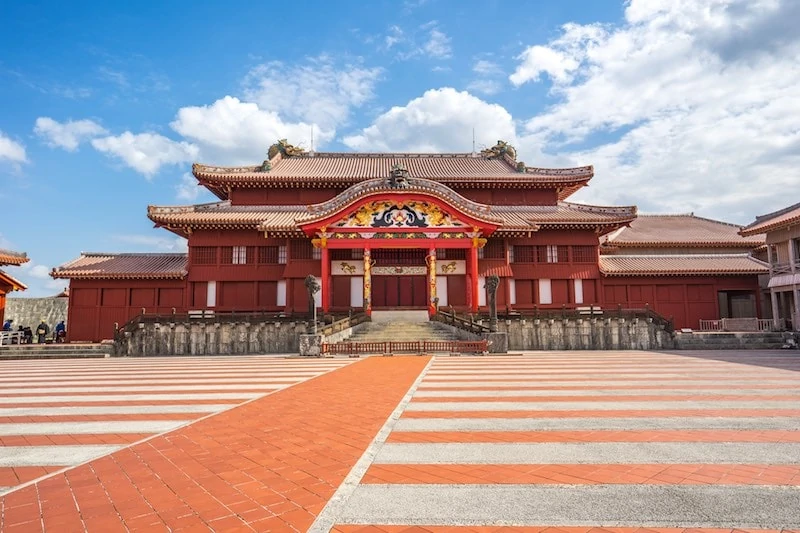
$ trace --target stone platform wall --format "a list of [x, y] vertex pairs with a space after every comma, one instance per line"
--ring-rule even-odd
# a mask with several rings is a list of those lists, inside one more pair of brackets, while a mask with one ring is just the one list
[[583, 319], [535, 319], [499, 320], [498, 330], [508, 333], [508, 349], [512, 351], [527, 350], [648, 350], [672, 349], [676, 347], [673, 333], [665, 331], [664, 327], [647, 319], [599, 318], [587, 318]]
[[276, 321], [264, 323], [248, 323], [244, 322], [228, 323], [151, 323], [139, 324], [136, 330], [124, 334], [115, 343], [115, 355], [120, 356], [212, 355], [277, 354], [295, 354], [299, 352], [299, 335], [306, 333], [307, 322]]
[[55, 298], [51, 297], [45, 298], [19, 298], [15, 297], [6, 299], [5, 319], [13, 319], [13, 325], [15, 330], [19, 325], [28, 326], [34, 329], [44, 317], [46, 323], [50, 326], [51, 332], [59, 321], [64, 320], [66, 324], [67, 314], [68, 298]]

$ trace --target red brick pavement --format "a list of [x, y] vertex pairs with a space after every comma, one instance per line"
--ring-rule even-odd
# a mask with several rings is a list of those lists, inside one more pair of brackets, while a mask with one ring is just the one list
[[45, 531], [111, 533], [117, 531], [306, 531], [428, 362], [428, 357], [370, 358], [201, 421], [58, 474], [0, 497], [0, 530], [7, 533]]

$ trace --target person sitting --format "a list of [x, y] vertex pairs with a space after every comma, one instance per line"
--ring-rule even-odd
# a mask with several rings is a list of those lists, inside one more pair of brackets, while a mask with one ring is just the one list
[[2, 331], [12, 331], [12, 327], [13, 319], [7, 319], [4, 323], [2, 329]]
[[49, 332], [49, 326], [45, 322], [43, 318], [38, 326], [36, 331], [37, 335], [37, 342], [40, 344], [44, 344], [46, 341], [46, 337]]
[[66, 329], [63, 319], [54, 327], [55, 342], [60, 343], [64, 343], [66, 338]]

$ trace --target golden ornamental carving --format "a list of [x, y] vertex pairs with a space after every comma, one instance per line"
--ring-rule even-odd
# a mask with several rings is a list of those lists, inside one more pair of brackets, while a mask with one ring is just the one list
[[437, 205], [431, 202], [412, 200], [404, 201], [377, 201], [365, 204], [340, 221], [339, 227], [369, 227], [373, 228], [392, 227], [463, 227], [463, 223], [455, 219], [448, 213], [444, 211]]

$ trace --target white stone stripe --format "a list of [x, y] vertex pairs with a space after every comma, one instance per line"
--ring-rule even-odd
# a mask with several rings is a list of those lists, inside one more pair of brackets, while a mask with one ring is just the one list
[[[496, 379], [537, 379], [535, 378], [550, 380], [555, 378], [576, 379], [619, 378], [630, 380], [643, 380], [673, 378], [680, 379], [692, 378], [699, 381], [723, 379], [731, 374], [730, 372], [720, 371], [704, 374], [689, 371], [683, 372], [669, 372], [647, 373], [625, 372], [582, 372], [578, 373], [560, 372], [549, 373], [520, 371], [511, 374], [504, 370], [502, 373], [487, 371], [488, 372], [452, 372], [437, 374], [428, 374], [428, 382], [435, 379], [444, 380]], [[797, 378], [788, 378], [787, 381], [800, 382]], [[781, 376], [775, 376], [771, 379], [777, 379]], [[760, 376], [752, 376], [756, 378]]]
[[76, 396], [60, 396], [50, 395], [21, 397], [17, 396], [10, 397], [0, 395], [0, 404], [56, 403], [104, 402], [161, 401], [169, 401], [182, 400], [186, 401], [217, 400], [246, 400], [259, 397], [262, 393], [251, 393], [231, 392], [229, 393], [200, 393], [156, 394], [124, 394], [112, 395], [104, 394]]
[[756, 389], [752, 390], [744, 389], [705, 389], [701, 390], [679, 389], [629, 389], [565, 390], [561, 389], [547, 390], [533, 390], [521, 388], [516, 389], [459, 391], [433, 390], [420, 390], [415, 394], [414, 398], [469, 398], [492, 397], [561, 396], [668, 396], [678, 395], [690, 397], [695, 396], [795, 396], [800, 402], [800, 392], [796, 389]]
[[276, 390], [284, 386], [284, 384], [242, 383], [240, 384], [230, 384], [210, 385], [206, 384], [188, 385], [141, 385], [86, 387], [64, 387], [58, 386], [34, 388], [0, 388], [0, 395], [38, 394], [75, 393], [100, 393], [104, 392], [126, 394], [132, 393], [178, 391], [203, 391], [211, 389], [218, 390], [255, 391], [271, 391]]
[[0, 372], [0, 378], [25, 377], [35, 377], [56, 375], [63, 376], [79, 375], [94, 376], [129, 374], [133, 373], [150, 374], [185, 373], [190, 374], [246, 373], [252, 372], [276, 374], [322, 372], [341, 367], [337, 366], [303, 366], [288, 368], [282, 368], [270, 369], [262, 367], [239, 367], [230, 365], [228, 366], [199, 368], [195, 367], [181, 369], [180, 367], [160, 368], [149, 367], [145, 368], [119, 368], [96, 370], [62, 370], [48, 369], [48, 371], [32, 371]]
[[755, 462], [760, 464], [787, 465], [800, 464], [800, 443], [729, 443], [671, 442], [591, 442], [582, 443], [388, 443], [383, 446], [374, 460], [374, 464], [749, 464]]
[[486, 402], [411, 402], [406, 411], [449, 411], [453, 412], [468, 411], [571, 411], [580, 410], [593, 411], [616, 410], [654, 410], [727, 409], [800, 409], [800, 400], [775, 400], [763, 401], [757, 398], [750, 400], [724, 401], [697, 401], [693, 400], [677, 401], [614, 401], [610, 400], [601, 402], [597, 401], [529, 402], [508, 402], [504, 401]]
[[504, 387], [513, 387], [522, 388], [529, 387], [534, 388], [550, 387], [556, 390], [560, 387], [568, 386], [595, 387], [604, 387], [641, 385], [648, 386], [669, 386], [673, 387], [682, 386], [703, 386], [707, 384], [713, 386], [727, 386], [734, 390], [739, 387], [758, 385], [791, 386], [794, 382], [783, 380], [779, 381], [771, 380], [715, 380], [711, 383], [685, 380], [647, 380], [643, 383], [619, 380], [585, 381], [538, 381], [534, 380], [528, 381], [494, 381], [490, 382], [483, 380], [478, 379], [474, 380], [442, 381], [425, 381], [420, 384], [419, 390], [431, 388], [464, 388], [462, 387], [492, 389]]
[[[51, 384], [55, 385], [72, 386], [84, 385], [88, 386], [97, 385], [112, 385], [133, 384], [140, 385], [144, 382], [152, 384], [182, 384], [223, 383], [250, 383], [254, 382], [254, 377], [228, 378], [202, 378], [188, 377], [183, 379], [177, 378], [161, 379], [152, 378], [138, 379], [101, 380], [57, 381], [43, 381], [16, 383], [12, 385], [18, 387], [24, 384], [33, 387], [38, 387], [47, 386]], [[292, 378], [285, 377], [273, 378], [264, 378], [256, 382], [264, 384], [279, 384], [294, 383], [306, 380], [317, 375]], [[0, 392], [4, 389], [0, 386]]]
[[54, 383], [66, 380], [82, 379], [85, 380], [93, 380], [119, 378], [164, 379], [171, 378], [194, 379], [202, 379], [249, 376], [252, 377], [262, 377], [270, 379], [296, 379], [317, 376], [324, 372], [295, 372], [283, 374], [273, 373], [252, 372], [194, 373], [190, 372], [184, 373], [177, 372], [173, 373], [159, 373], [129, 372], [131, 373], [107, 374], [100, 375], [48, 376], [39, 376], [34, 379], [33, 377], [0, 379], [0, 383], [6, 383], [10, 384], [21, 383], [45, 379]]
[[190, 422], [192, 420], [156, 420], [152, 421], [113, 421], [91, 422], [54, 422], [32, 423], [0, 423], [0, 436], [39, 435], [62, 435], [95, 434], [160, 433], [167, 432]]
[[233, 407], [238, 404], [184, 404], [182, 405], [153, 405], [131, 406], [75, 406], [0, 408], [0, 417], [43, 416], [97, 415], [118, 414], [153, 414], [176, 413], [211, 413], [225, 410]]
[[0, 467], [47, 466], [62, 466], [75, 465], [115, 451], [124, 446], [100, 445], [65, 445], [63, 446], [12, 446], [0, 447]]
[[344, 524], [449, 526], [579, 526], [684, 528], [757, 529], [781, 530], [800, 528], [800, 492], [794, 487], [751, 486], [665, 485], [388, 485], [367, 484], [359, 486], [338, 518], [338, 523]]
[[403, 418], [395, 425], [394, 432], [445, 431], [508, 431], [621, 430], [700, 429], [704, 430], [719, 429], [754, 430], [797, 430], [800, 426], [800, 417], [675, 417], [655, 418], [637, 417], [625, 418], [621, 417], [607, 418], [601, 418]]

